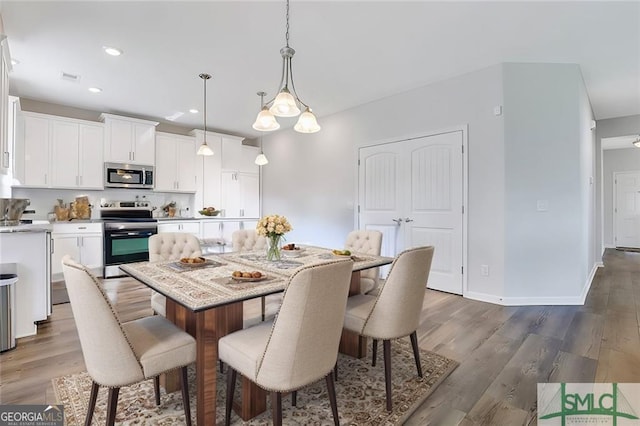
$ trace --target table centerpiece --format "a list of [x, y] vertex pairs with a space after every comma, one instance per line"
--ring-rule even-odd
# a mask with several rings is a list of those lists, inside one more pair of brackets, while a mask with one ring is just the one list
[[280, 249], [281, 243], [284, 239], [284, 234], [292, 230], [292, 227], [285, 216], [277, 215], [271, 215], [262, 217], [256, 226], [256, 230], [258, 234], [266, 237], [267, 241], [267, 261], [277, 261], [281, 259], [281, 254]]

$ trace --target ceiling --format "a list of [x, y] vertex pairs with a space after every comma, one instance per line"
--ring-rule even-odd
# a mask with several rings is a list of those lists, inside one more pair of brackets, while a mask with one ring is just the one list
[[[192, 128], [202, 128], [203, 113], [189, 114], [189, 108], [203, 109], [203, 83], [198, 74], [204, 72], [214, 75], [207, 85], [207, 128], [252, 138], [259, 134], [251, 128], [261, 102], [255, 92], [263, 90], [273, 96], [280, 78], [281, 60], [279, 49], [285, 44], [285, 1], [109, 1], [38, 2], [37, 1], [0, 1], [0, 8], [12, 58], [19, 60], [10, 75], [10, 93], [17, 96], [96, 111], [148, 118], [168, 123], [165, 117], [184, 111], [172, 124]], [[299, 96], [312, 107], [322, 125], [322, 117], [404, 91], [503, 62], [579, 63], [596, 119], [640, 114], [640, 2], [538, 2], [316, 1], [292, 0], [290, 11], [290, 45], [297, 51], [292, 63]], [[104, 45], [123, 49], [123, 55], [111, 58], [102, 51]], [[81, 76], [77, 83], [61, 79], [62, 72]], [[296, 119], [281, 119], [282, 127], [292, 127]], [[86, 90], [93, 85], [104, 90], [96, 95]]]

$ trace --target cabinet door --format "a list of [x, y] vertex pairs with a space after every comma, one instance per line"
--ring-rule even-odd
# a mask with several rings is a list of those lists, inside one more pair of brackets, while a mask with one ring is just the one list
[[155, 191], [174, 191], [176, 188], [177, 177], [176, 179], [176, 159], [175, 138], [162, 134], [157, 134], [156, 139], [155, 175]]
[[103, 156], [104, 130], [103, 126], [86, 124], [80, 124], [79, 129], [80, 136], [79, 139], [79, 186], [83, 188], [92, 189], [103, 189], [103, 182], [104, 178], [103, 173]]
[[102, 235], [85, 235], [80, 238], [80, 258], [82, 264], [95, 271], [101, 270], [103, 265], [103, 239]]
[[221, 203], [221, 207], [225, 212], [225, 217], [237, 218], [241, 217], [242, 200], [237, 172], [230, 172], [226, 171], [221, 173], [221, 192], [222, 198]]
[[133, 149], [133, 156], [132, 160], [134, 163], [146, 165], [153, 165], [155, 158], [155, 126], [146, 124], [137, 123], [133, 123], [133, 136], [134, 140]]
[[241, 197], [241, 208], [240, 213], [241, 217], [249, 217], [258, 218], [260, 214], [260, 206], [259, 175], [252, 173], [238, 173], [238, 183], [239, 193]]
[[[221, 155], [214, 154], [213, 156], [203, 156], [201, 165], [199, 158], [196, 163], [202, 167], [201, 173], [198, 174], [198, 191], [195, 196], [196, 206], [196, 210], [205, 207], [214, 207], [218, 209], [224, 209], [224, 205], [222, 205], [221, 188]], [[211, 137], [207, 136], [207, 143], [215, 153], [221, 153], [221, 137]], [[201, 140], [196, 139], [196, 146], [201, 145]]]
[[78, 169], [79, 159], [79, 125], [76, 123], [65, 121], [52, 120], [50, 120], [52, 158], [51, 171], [52, 179], [51, 186], [58, 188], [77, 188], [79, 185], [79, 173]]
[[222, 226], [223, 222], [216, 221], [202, 220], [201, 225], [202, 239], [221, 238], [222, 236]]
[[0, 46], [0, 130], [0, 170], [5, 171], [9, 170], [11, 167], [10, 154], [11, 154], [8, 127], [9, 129], [9, 116], [8, 111], [10, 107], [9, 96], [9, 90], [8, 69], [4, 55], [2, 55], [3, 46]]
[[177, 189], [181, 192], [196, 192], [196, 162], [197, 158], [194, 138], [187, 138], [177, 137], [175, 141], [177, 160], [176, 164], [177, 170]]
[[52, 274], [57, 276], [58, 279], [62, 272], [61, 260], [66, 255], [70, 255], [75, 261], [79, 262], [81, 261], [79, 244], [79, 237], [72, 234], [52, 234], [52, 239], [53, 249], [51, 266]]
[[49, 120], [44, 118], [31, 116], [24, 116], [24, 142], [23, 146], [24, 152], [22, 165], [23, 169], [19, 174], [22, 185], [28, 186], [45, 187], [50, 186], [49, 165]]
[[255, 164], [255, 158], [259, 153], [259, 149], [256, 147], [243, 145], [241, 140], [232, 138], [228, 138], [222, 137], [222, 170], [229, 170], [252, 173], [258, 173], [260, 167]]
[[106, 124], [107, 142], [105, 145], [105, 162], [115, 162], [128, 163], [132, 161], [132, 150], [133, 138], [132, 123], [124, 121], [112, 119]]
[[180, 224], [176, 223], [159, 223], [157, 227], [158, 233], [180, 232], [181, 232], [180, 228]]

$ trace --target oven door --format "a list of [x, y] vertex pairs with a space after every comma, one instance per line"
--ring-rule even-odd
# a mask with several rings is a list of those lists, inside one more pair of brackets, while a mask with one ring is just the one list
[[128, 226], [105, 226], [104, 236], [105, 270], [105, 278], [115, 276], [123, 275], [116, 265], [149, 260], [148, 241], [151, 236], [157, 233], [157, 224], [152, 225], [136, 225], [128, 224]]

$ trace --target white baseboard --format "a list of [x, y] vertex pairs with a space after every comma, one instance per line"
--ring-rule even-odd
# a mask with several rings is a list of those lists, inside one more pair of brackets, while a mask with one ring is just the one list
[[464, 294], [464, 298], [506, 306], [520, 306], [543, 305], [583, 305], [592, 283], [598, 268], [604, 266], [601, 262], [597, 262], [593, 266], [591, 271], [585, 283], [579, 296], [555, 296], [549, 297], [545, 296], [537, 297], [505, 297], [469, 291]]

